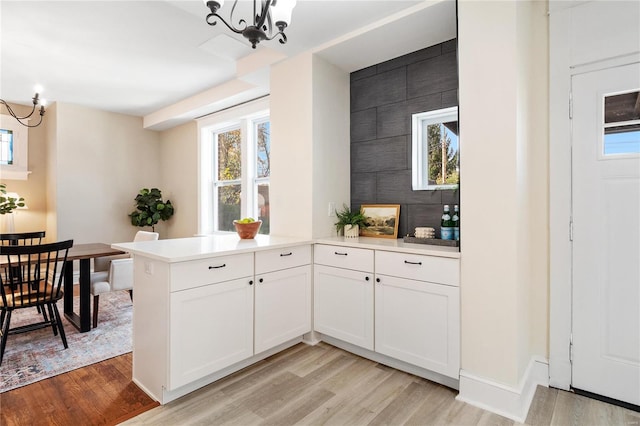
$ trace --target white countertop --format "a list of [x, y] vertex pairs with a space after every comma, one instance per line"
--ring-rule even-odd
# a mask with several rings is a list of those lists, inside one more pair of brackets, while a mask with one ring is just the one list
[[199, 236], [187, 238], [169, 239], [153, 241], [114, 243], [111, 247], [142, 256], [170, 263], [187, 261], [220, 256], [244, 253], [301, 245], [314, 244], [328, 244], [341, 246], [400, 252], [454, 258], [460, 258], [460, 253], [457, 247], [449, 247], [430, 245], [406, 243], [401, 239], [389, 239], [365, 237], [352, 238], [336, 237], [330, 237], [314, 239], [307, 239], [295, 237], [283, 237], [268, 235], [258, 235], [253, 239], [242, 239], [234, 232], [221, 232], [213, 235]]
[[258, 235], [253, 239], [241, 239], [234, 231], [233, 233], [220, 233], [213, 235], [151, 241], [119, 243], [112, 244], [111, 247], [139, 255], [167, 262], [179, 262], [235, 254], [265, 250], [299, 245], [312, 244], [313, 240], [293, 237], [280, 237], [264, 235]]
[[365, 237], [350, 238], [338, 237], [316, 238], [313, 243], [320, 244], [327, 244], [352, 247], [390, 251], [454, 258], [460, 258], [460, 253], [458, 247], [439, 246], [433, 245], [410, 243], [406, 243], [401, 239], [392, 239]]

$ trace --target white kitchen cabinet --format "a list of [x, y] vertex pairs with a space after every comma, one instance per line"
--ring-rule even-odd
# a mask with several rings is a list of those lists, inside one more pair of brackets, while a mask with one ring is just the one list
[[311, 331], [311, 266], [306, 265], [263, 274], [256, 274], [255, 287], [255, 354], [259, 353]]
[[257, 252], [255, 252], [255, 322], [254, 339], [255, 345], [254, 352], [257, 354], [302, 335], [311, 331], [311, 244]]
[[253, 308], [254, 292], [251, 284], [252, 276], [239, 279], [222, 282], [171, 293], [170, 300], [169, 380], [168, 389], [175, 389], [236, 363], [253, 355]]
[[374, 349], [373, 276], [373, 250], [344, 247], [316, 245], [314, 256], [314, 329], [321, 333], [364, 348], [370, 350]]
[[446, 248], [425, 248], [386, 239], [362, 238], [358, 241], [330, 240], [315, 243], [283, 237], [258, 236], [252, 241], [238, 240], [235, 234], [139, 243], [122, 243], [113, 246], [133, 253], [136, 291], [133, 320], [133, 382], [151, 396], [164, 404], [276, 353], [302, 340], [302, 335], [315, 329], [330, 343], [371, 359], [453, 387], [458, 387], [459, 351], [459, 253]]
[[[458, 260], [445, 258], [376, 251], [375, 320], [375, 351], [402, 361], [457, 379], [459, 375], [459, 339], [460, 334], [459, 289]], [[431, 282], [426, 279], [432, 279], [446, 283]], [[394, 275], [386, 275], [381, 272]]]

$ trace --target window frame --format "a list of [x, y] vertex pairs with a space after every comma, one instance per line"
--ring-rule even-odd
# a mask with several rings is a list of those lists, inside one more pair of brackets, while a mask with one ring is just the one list
[[[412, 190], [436, 190], [457, 189], [460, 184], [429, 184], [428, 176], [425, 176], [425, 171], [428, 170], [428, 160], [429, 154], [427, 141], [423, 134], [423, 129], [428, 125], [440, 124], [455, 121], [459, 124], [458, 106], [433, 110], [412, 114]], [[458, 134], [457, 142], [458, 146], [458, 157], [460, 154], [460, 138]]]
[[[270, 181], [270, 177], [266, 178], [257, 178], [257, 123], [270, 121], [269, 103], [267, 98], [252, 102], [201, 118], [198, 122], [199, 132], [199, 184], [198, 233], [203, 235], [227, 231], [220, 231], [217, 221], [217, 192], [214, 187], [214, 180], [217, 181], [217, 134], [222, 132], [240, 128], [241, 134], [241, 176], [240, 180], [241, 190], [241, 217], [258, 217], [259, 212], [258, 201], [258, 185]], [[228, 181], [227, 185], [233, 184], [238, 181]]]
[[29, 128], [18, 123], [14, 118], [9, 115], [4, 114], [0, 114], [0, 128], [10, 130], [13, 134], [13, 164], [10, 165], [0, 164], [0, 173], [3, 179], [12, 180], [27, 180], [28, 176], [31, 172], [28, 169], [28, 138]]
[[601, 101], [598, 106], [599, 109], [598, 114], [600, 118], [600, 126], [598, 140], [598, 160], [611, 160], [635, 158], [640, 157], [640, 152], [607, 153], [606, 152], [605, 134], [607, 128], [635, 125], [640, 124], [640, 119], [607, 123], [605, 118], [606, 110], [606, 101], [607, 97], [639, 92], [640, 88], [636, 87], [635, 88], [613, 92], [603, 92], [599, 93], [600, 99]]

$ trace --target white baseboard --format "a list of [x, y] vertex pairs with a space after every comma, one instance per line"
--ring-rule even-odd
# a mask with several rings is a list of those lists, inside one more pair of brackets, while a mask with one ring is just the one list
[[533, 398], [538, 385], [549, 387], [549, 365], [546, 359], [532, 357], [524, 374], [517, 387], [512, 387], [476, 376], [464, 370], [460, 371], [460, 391], [456, 399], [495, 413], [521, 423], [525, 422]]

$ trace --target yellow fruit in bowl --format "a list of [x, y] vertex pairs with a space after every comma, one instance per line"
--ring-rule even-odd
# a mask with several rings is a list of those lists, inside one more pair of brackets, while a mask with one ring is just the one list
[[246, 218], [239, 220], [234, 220], [233, 223], [235, 227], [237, 232], [241, 239], [253, 239], [261, 227], [262, 221], [260, 220], [257, 221], [251, 218]]

